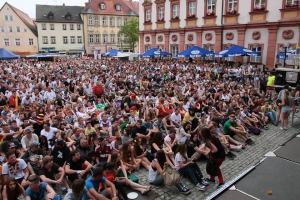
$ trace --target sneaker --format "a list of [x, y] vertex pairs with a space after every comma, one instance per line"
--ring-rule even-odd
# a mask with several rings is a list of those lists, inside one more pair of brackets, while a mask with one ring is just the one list
[[254, 141], [250, 139], [249, 139], [250, 141], [250, 145], [253, 145], [254, 143]]
[[283, 127], [280, 127], [280, 130], [284, 130]]
[[187, 194], [191, 193], [190, 189], [184, 188], [179, 192], [183, 194]]
[[286, 127], [282, 128], [285, 130], [288, 130], [288, 128]]
[[269, 130], [269, 127], [265, 125], [263, 128], [266, 130]]
[[204, 179], [208, 182], [212, 182], [215, 183], [215, 180], [211, 180], [210, 178], [206, 178]]
[[237, 156], [231, 152], [230, 153], [233, 158], [235, 158]]
[[206, 189], [206, 186], [202, 185], [198, 183], [196, 186], [198, 190], [203, 191], [207, 190]]
[[210, 184], [204, 179], [206, 178], [202, 178], [201, 180], [201, 184], [205, 186], [208, 186]]
[[237, 147], [236, 145], [236, 151], [241, 151], [242, 149], [242, 145], [238, 145]]
[[228, 152], [226, 155], [226, 157], [230, 160], [234, 160], [234, 157]]
[[245, 141], [248, 145], [253, 145], [255, 143], [250, 139], [249, 139]]
[[224, 184], [225, 183], [219, 183], [217, 187], [217, 188], [221, 188]]

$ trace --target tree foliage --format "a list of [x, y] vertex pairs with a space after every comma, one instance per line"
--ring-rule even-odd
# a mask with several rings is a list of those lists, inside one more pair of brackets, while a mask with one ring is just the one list
[[139, 22], [138, 18], [133, 18], [135, 19], [130, 19], [126, 21], [126, 24], [121, 26], [119, 32], [119, 34], [124, 34], [124, 40], [122, 40], [125, 44], [129, 44], [130, 46], [133, 50], [134, 52], [134, 49], [139, 39], [138, 33], [139, 27]]

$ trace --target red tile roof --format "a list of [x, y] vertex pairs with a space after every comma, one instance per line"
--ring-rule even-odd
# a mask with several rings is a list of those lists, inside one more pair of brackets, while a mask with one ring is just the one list
[[[139, 5], [138, 1], [126, 0], [91, 0], [85, 7], [82, 12], [83, 13], [87, 13], [88, 9], [93, 10], [91, 11], [95, 14], [114, 15], [131, 15], [130, 12], [131, 11], [135, 13], [137, 16], [139, 13]], [[101, 10], [100, 7], [100, 3], [105, 3], [106, 7], [106, 9], [105, 10]], [[117, 11], [115, 7], [116, 4], [120, 4], [121, 7], [121, 11]]]
[[20, 10], [13, 6], [7, 3], [11, 8], [20, 18], [33, 33], [37, 36], [38, 36], [37, 29], [37, 28], [34, 22], [29, 16], [29, 15]]

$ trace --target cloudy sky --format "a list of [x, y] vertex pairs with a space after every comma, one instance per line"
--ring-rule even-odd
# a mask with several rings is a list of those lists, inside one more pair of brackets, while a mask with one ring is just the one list
[[[8, 3], [19, 9], [28, 14], [31, 18], [35, 18], [35, 12], [36, 14], [35, 6], [36, 4], [47, 5], [61, 5], [64, 3], [68, 6], [84, 6], [86, 1], [87, 2], [89, 1], [87, 0], [27, 0], [29, 1], [23, 0], [6, 0], [7, 4]], [[1, 2], [5, 2], [5, 0], [4, 1], [0, 0], [0, 2]], [[1, 3], [1, 7], [4, 5]], [[137, 1], [139, 0], [135, 0]]]

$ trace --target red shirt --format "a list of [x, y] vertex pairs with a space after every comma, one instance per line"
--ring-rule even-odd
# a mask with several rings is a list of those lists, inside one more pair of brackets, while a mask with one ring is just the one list
[[108, 156], [110, 153], [111, 155], [113, 150], [112, 148], [109, 144], [107, 145], [103, 148], [100, 145], [95, 148], [96, 156], [97, 157], [98, 157], [100, 162], [107, 162]]

